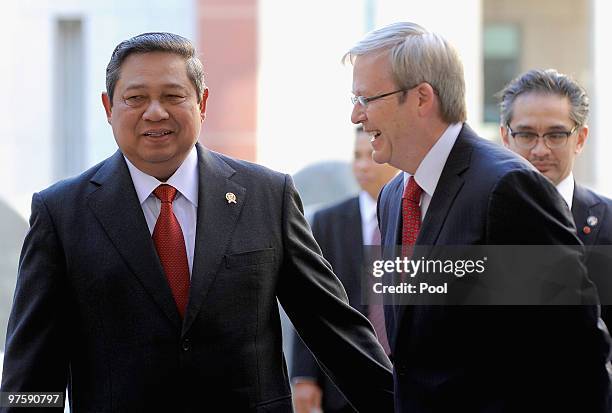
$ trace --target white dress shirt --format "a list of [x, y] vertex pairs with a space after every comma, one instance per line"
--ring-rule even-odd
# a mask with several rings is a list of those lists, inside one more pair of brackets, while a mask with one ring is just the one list
[[377, 210], [377, 202], [367, 192], [362, 190], [359, 194], [359, 204], [361, 219], [361, 223], [363, 242], [364, 245], [370, 245], [374, 234], [374, 232], [378, 225], [376, 212]]
[[152, 235], [161, 209], [161, 201], [152, 193], [159, 185], [165, 183], [177, 189], [177, 194], [172, 204], [174, 213], [181, 227], [185, 243], [190, 275], [192, 273], [196, 231], [198, 198], [198, 161], [197, 152], [194, 146], [182, 164], [166, 182], [161, 182], [156, 178], [144, 173], [137, 168], [125, 157], [132, 180], [151, 235]]
[[573, 172], [569, 172], [571, 173], [555, 187], [567, 204], [571, 212], [575, 182], [574, 184]]
[[[440, 177], [449, 155], [463, 126], [461, 122], [449, 125], [449, 126], [434, 145], [429, 151], [419, 165], [414, 175], [416, 183], [422, 188], [421, 203], [420, 202], [421, 214], [421, 222], [423, 221], [436, 188]], [[407, 172], [403, 172], [404, 188], [405, 188], [409, 179], [412, 175]]]

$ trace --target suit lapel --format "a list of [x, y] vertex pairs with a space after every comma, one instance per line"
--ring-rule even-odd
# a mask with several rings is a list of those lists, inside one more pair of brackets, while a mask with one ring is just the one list
[[[578, 236], [584, 245], [596, 245], [605, 209], [605, 205], [585, 188], [575, 183], [572, 205], [572, 213], [577, 231]], [[587, 220], [590, 216], [597, 218], [599, 224], [592, 226], [588, 225]], [[583, 229], [588, 226], [590, 229], [590, 234], [585, 234]]]
[[[404, 186], [403, 173], [399, 173], [391, 182], [389, 188], [390, 193], [386, 207], [388, 211], [388, 219], [385, 224], [384, 238], [382, 240], [382, 249], [383, 259], [388, 260], [395, 260], [399, 255], [401, 250], [402, 236], [402, 197], [404, 190]], [[391, 349], [395, 352], [396, 341], [398, 328], [398, 321], [405, 311], [406, 306], [398, 304], [396, 295], [392, 295], [390, 299], [385, 306], [385, 322], [387, 331], [387, 335]], [[387, 280], [386, 283], [391, 283], [391, 280]], [[395, 273], [393, 277], [398, 276]]]
[[158, 257], [125, 161], [121, 152], [117, 151], [98, 171], [92, 178], [91, 182], [100, 187], [88, 196], [88, 205], [104, 229], [111, 241], [130, 269], [153, 299], [161, 308], [166, 315], [178, 328], [181, 322], [180, 317]]
[[[475, 134], [465, 123], [448, 157], [423, 221], [415, 245], [431, 246], [436, 244], [438, 237], [457, 195], [464, 184], [464, 180], [460, 175], [469, 167], [472, 150], [470, 141]], [[403, 318], [413, 313], [420, 313], [422, 309], [406, 305], [398, 306], [396, 318], [397, 322], [396, 336], [393, 341], [395, 346], [400, 327], [404, 325]], [[401, 245], [401, 236], [400, 236], [396, 245]], [[401, 234], [401, 219], [398, 226]], [[399, 197], [401, 205], [401, 193]]]
[[404, 189], [403, 180], [403, 175], [401, 172], [392, 182], [393, 186], [389, 188], [391, 192], [389, 198], [390, 201], [388, 207], [389, 219], [387, 224], [389, 229], [396, 229], [393, 231], [386, 230], [382, 242], [383, 245], [393, 246], [394, 249], [396, 246], [401, 245], [402, 221], [401, 204], [402, 206], [402, 197]]
[[[243, 187], [230, 179], [236, 172], [219, 155], [208, 150], [197, 144], [198, 156], [199, 182], [197, 224], [194, 257], [189, 301], [183, 327], [183, 335], [188, 331], [196, 317], [222, 263], [223, 257], [227, 250], [241, 211], [247, 199], [247, 190]], [[231, 203], [225, 198], [228, 193], [235, 194], [236, 203]]]
[[461, 173], [466, 170], [469, 166], [472, 151], [472, 147], [468, 141], [474, 134], [468, 125], [464, 125], [448, 157], [428, 208], [416, 242], [417, 245], [435, 245], [441, 230], [450, 211], [452, 205], [456, 197], [464, 183]]

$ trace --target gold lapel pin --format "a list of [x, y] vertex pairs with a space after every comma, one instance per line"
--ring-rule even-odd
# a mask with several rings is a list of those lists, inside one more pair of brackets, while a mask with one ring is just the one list
[[226, 193], [225, 197], [229, 205], [230, 204], [232, 203], [236, 204], [237, 202], [235, 193], [229, 192], [227, 193]]

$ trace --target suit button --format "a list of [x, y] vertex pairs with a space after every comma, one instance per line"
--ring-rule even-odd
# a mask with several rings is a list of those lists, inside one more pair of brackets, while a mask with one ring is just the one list
[[406, 364], [402, 363], [396, 367], [397, 374], [400, 376], [405, 376], [406, 374], [407, 367]]
[[184, 339], [182, 343], [182, 347], [183, 351], [189, 351], [191, 347], [191, 344], [189, 339]]

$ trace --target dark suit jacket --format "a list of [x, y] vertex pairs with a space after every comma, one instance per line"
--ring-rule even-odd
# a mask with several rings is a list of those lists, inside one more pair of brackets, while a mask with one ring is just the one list
[[[598, 306], [440, 306], [387, 306], [385, 315], [394, 363], [396, 411], [401, 412], [557, 412], [607, 412], [610, 379], [605, 367], [609, 352], [609, 337], [597, 327]], [[416, 245], [539, 245], [558, 244], [560, 248], [579, 243], [569, 211], [554, 186], [525, 161], [501, 146], [477, 137], [465, 124], [447, 160], [421, 227]], [[379, 217], [384, 245], [401, 245], [401, 200], [404, 178], [400, 175], [384, 188], [379, 199]], [[575, 253], [572, 272], [588, 281], [579, 255]]]
[[[124, 158], [120, 152], [77, 177], [59, 183], [33, 196], [31, 224], [22, 252], [15, 298], [8, 329], [2, 391], [63, 391], [68, 384], [73, 412], [190, 412], [213, 411], [242, 412], [292, 412], [289, 383], [282, 352], [278, 299], [306, 342], [352, 402], [362, 411], [390, 411], [392, 404], [392, 377], [388, 360], [366, 318], [348, 306], [345, 291], [324, 260], [304, 218], [301, 203], [289, 176], [212, 152], [198, 145], [199, 169], [199, 191], [196, 242], [189, 301], [184, 321], [179, 316], [144, 218]], [[234, 192], [238, 201], [231, 205], [225, 198], [227, 192]], [[370, 377], [365, 384], [359, 377]]]
[[[572, 213], [579, 237], [586, 248], [585, 261], [590, 277], [596, 285], [601, 298], [601, 317], [609, 329], [612, 327], [612, 250], [612, 200], [596, 193], [583, 186], [575, 184], [572, 205]], [[590, 225], [587, 221], [589, 217], [596, 217], [596, 225]], [[589, 232], [584, 231], [588, 226]]]
[[[312, 232], [322, 251], [324, 257], [328, 260], [336, 274], [344, 286], [351, 305], [365, 315], [366, 307], [362, 305], [360, 279], [363, 262], [363, 242], [361, 216], [359, 205], [359, 197], [354, 197], [316, 212], [312, 220]], [[336, 410], [346, 408], [347, 402], [326, 375], [322, 372], [313, 356], [297, 336], [294, 341], [293, 352], [292, 377], [309, 377], [316, 380], [323, 391], [323, 400], [322, 407], [324, 411]], [[318, 305], [313, 301], [312, 306]]]

